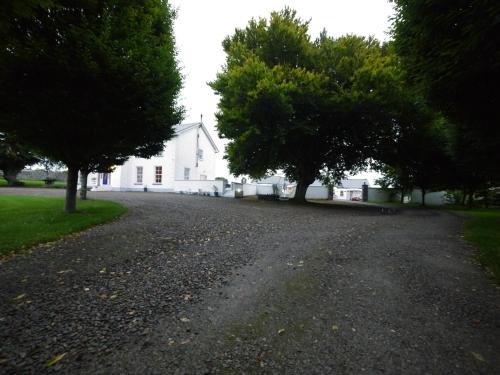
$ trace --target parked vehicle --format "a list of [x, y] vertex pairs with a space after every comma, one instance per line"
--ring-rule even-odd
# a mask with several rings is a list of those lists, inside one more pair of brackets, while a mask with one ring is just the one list
[[351, 201], [361, 201], [362, 199], [361, 197], [355, 196], [353, 197], [351, 197]]

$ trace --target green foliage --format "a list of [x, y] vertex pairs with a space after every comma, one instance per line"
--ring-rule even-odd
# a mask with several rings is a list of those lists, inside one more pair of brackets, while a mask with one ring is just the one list
[[498, 283], [500, 283], [500, 210], [496, 209], [473, 209], [465, 212], [473, 218], [466, 224], [465, 231], [465, 236], [467, 240], [476, 246], [478, 250], [477, 257], [482, 264], [489, 268]]
[[398, 114], [399, 118], [394, 132], [394, 136], [385, 141], [384, 145], [377, 150], [377, 159], [375, 166], [384, 176], [382, 183], [399, 189], [403, 192], [409, 192], [414, 188], [420, 188], [423, 192], [442, 189], [453, 185], [456, 176], [454, 168], [449, 152], [449, 140], [444, 119], [431, 111], [425, 106], [413, 106], [412, 110], [407, 112], [402, 111]]
[[82, 201], [78, 212], [69, 214], [62, 211], [63, 199], [59, 198], [52, 198], [28, 196], [0, 196], [0, 233], [0, 256], [21, 248], [32, 246], [36, 244], [55, 240], [63, 236], [112, 220], [126, 212], [126, 208], [115, 202], [96, 200]]
[[[45, 180], [33, 180], [21, 179], [17, 181], [19, 185], [20, 186], [34, 188], [36, 187], [45, 188], [49, 187], [54, 188], [65, 188], [67, 184], [63, 181], [56, 180], [51, 183], [53, 184], [47, 185]], [[7, 186], [7, 182], [1, 179], [0, 180], [0, 186]]]
[[[65, 164], [72, 170], [91, 165], [118, 163], [130, 155], [151, 156], [162, 150], [165, 141], [173, 135], [173, 125], [181, 120], [182, 110], [175, 101], [181, 86], [181, 77], [177, 65], [172, 26], [174, 14], [165, 0], [143, 0], [131, 2], [120, 0], [95, 1], [91, 0], [70, 1], [66, 0], [40, 1], [30, 0], [25, 7], [2, 5], [6, 13], [0, 19], [0, 57], [0, 128], [17, 136], [42, 154]], [[71, 178], [76, 178], [76, 173], [70, 173]]]
[[251, 20], [246, 28], [236, 30], [234, 35], [225, 39], [223, 44], [227, 57], [225, 68], [210, 85], [220, 97], [217, 119], [220, 136], [230, 140], [226, 150], [231, 172], [236, 175], [245, 174], [258, 178], [281, 168], [289, 178], [306, 187], [316, 178], [339, 179], [345, 171], [359, 169], [365, 165], [372, 146], [387, 131], [390, 115], [384, 108], [388, 108], [398, 90], [399, 75], [394, 56], [374, 39], [349, 35], [337, 39], [329, 38], [324, 31], [314, 43], [308, 35], [308, 23], [298, 18], [295, 11], [286, 8], [280, 12], [272, 12], [270, 19]]
[[453, 134], [453, 149], [457, 173], [457, 181], [461, 188], [466, 188], [470, 194], [482, 186], [494, 186], [500, 182], [500, 154], [497, 149], [500, 142], [500, 113], [497, 108], [500, 97], [497, 83], [500, 79], [500, 2], [492, 0], [395, 0], [397, 14], [394, 21], [393, 34], [395, 38], [395, 47], [411, 80], [429, 100], [430, 104], [445, 114], [452, 122], [447, 126]]
[[18, 142], [13, 138], [1, 133], [0, 134], [0, 171], [2, 171], [4, 177], [10, 185], [15, 185], [17, 182], [17, 175], [25, 166], [35, 164], [38, 160], [32, 152]]

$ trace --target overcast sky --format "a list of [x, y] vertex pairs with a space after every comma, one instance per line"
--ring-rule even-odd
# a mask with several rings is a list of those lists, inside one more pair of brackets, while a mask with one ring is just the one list
[[[367, 36], [372, 35], [381, 40], [388, 40], [389, 19], [393, 14], [393, 9], [388, 0], [222, 0], [171, 0], [170, 2], [177, 10], [177, 19], [174, 26], [177, 47], [179, 54], [178, 58], [185, 78], [180, 100], [186, 109], [185, 122], [197, 122], [203, 113], [203, 121], [212, 135], [220, 150], [216, 172], [217, 176], [229, 176], [226, 164], [222, 159], [225, 141], [218, 138], [215, 128], [215, 115], [218, 99], [206, 83], [213, 80], [225, 61], [225, 56], [221, 44], [225, 37], [234, 33], [235, 28], [244, 28], [251, 18], [268, 17], [271, 12], [288, 6], [296, 10], [300, 18], [310, 21], [310, 35], [315, 39], [324, 27], [330, 36], [337, 37], [348, 33]], [[373, 180], [373, 174], [365, 176]]]

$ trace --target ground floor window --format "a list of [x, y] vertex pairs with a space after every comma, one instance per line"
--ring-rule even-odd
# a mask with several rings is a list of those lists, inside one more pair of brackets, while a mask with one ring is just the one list
[[189, 180], [190, 178], [190, 168], [184, 168], [184, 178], [185, 180]]
[[141, 166], [137, 166], [136, 169], [136, 183], [141, 184], [143, 183], [143, 167]]
[[207, 180], [207, 176], [203, 174], [200, 175], [200, 180]]
[[162, 183], [162, 166], [155, 166], [155, 183], [160, 184]]

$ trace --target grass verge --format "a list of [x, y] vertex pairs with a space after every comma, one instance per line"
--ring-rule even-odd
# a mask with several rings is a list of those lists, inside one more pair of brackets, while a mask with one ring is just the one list
[[473, 209], [463, 211], [472, 218], [465, 224], [465, 239], [477, 248], [477, 258], [481, 264], [485, 266], [490, 270], [499, 285], [500, 283], [500, 209]]
[[127, 211], [125, 207], [115, 202], [99, 200], [78, 201], [78, 212], [70, 214], [63, 211], [64, 203], [63, 198], [55, 198], [28, 196], [0, 196], [0, 256], [5, 255], [13, 251], [32, 246], [41, 243], [55, 240], [65, 235], [83, 230], [95, 225], [110, 221], [118, 217]]
[[[20, 179], [22, 180], [18, 180], [23, 184], [20, 186], [16, 186], [19, 187], [34, 187], [53, 188], [65, 188], [66, 186], [66, 182], [57, 180], [52, 184], [48, 185], [42, 180], [30, 180]], [[6, 180], [2, 178], [0, 178], [0, 187], [3, 186], [8, 186]]]

